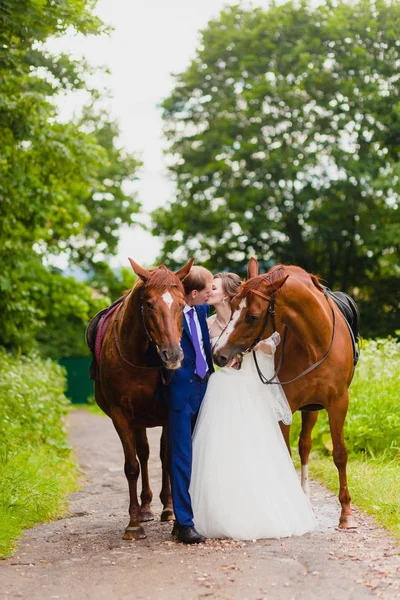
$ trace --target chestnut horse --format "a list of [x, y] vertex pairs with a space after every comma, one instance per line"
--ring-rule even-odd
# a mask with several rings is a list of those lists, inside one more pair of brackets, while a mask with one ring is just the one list
[[[126, 294], [118, 308], [112, 315], [102, 344], [99, 368], [99, 378], [95, 383], [95, 399], [100, 408], [111, 418], [122, 443], [125, 459], [125, 472], [128, 482], [130, 499], [129, 510], [130, 520], [124, 534], [124, 539], [139, 539], [147, 537], [140, 522], [151, 520], [153, 516], [150, 508], [152, 497], [148, 474], [149, 447], [146, 432], [146, 427], [163, 426], [160, 451], [162, 466], [162, 487], [160, 498], [163, 505], [161, 520], [165, 521], [174, 519], [168, 470], [167, 415], [164, 405], [155, 399], [162, 366], [174, 371], [180, 367], [183, 355], [180, 345], [182, 326], [182, 312], [184, 305], [184, 292], [182, 281], [190, 271], [192, 259], [175, 274], [163, 266], [148, 270], [144, 269], [129, 258], [132, 268], [139, 278], [132, 290]], [[138, 501], [137, 484], [140, 468], [142, 480], [141, 505]]]
[[[343, 432], [348, 405], [348, 389], [354, 373], [352, 340], [346, 324], [334, 302], [326, 297], [317, 277], [296, 266], [277, 265], [264, 275], [258, 275], [258, 263], [253, 257], [248, 264], [248, 280], [242, 285], [232, 303], [232, 318], [214, 348], [214, 360], [220, 366], [226, 365], [234, 356], [250, 350], [259, 340], [269, 337], [275, 329], [280, 333], [282, 342], [278, 348], [275, 361], [279, 372], [279, 379], [284, 387], [292, 412], [302, 410], [302, 427], [299, 443], [299, 450], [302, 468], [302, 487], [308, 492], [308, 461], [311, 448], [311, 433], [317, 419], [318, 409], [325, 408], [328, 414], [333, 447], [333, 460], [339, 472], [341, 513], [338, 527], [354, 529], [357, 525], [352, 513], [346, 475], [347, 455]], [[289, 434], [291, 427], [282, 425], [282, 432], [290, 452]], [[264, 378], [264, 382], [273, 385], [272, 381]]]

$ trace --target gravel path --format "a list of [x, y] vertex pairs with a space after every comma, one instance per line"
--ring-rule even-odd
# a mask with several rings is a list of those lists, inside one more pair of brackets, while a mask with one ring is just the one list
[[[75, 448], [82, 473], [82, 488], [71, 496], [69, 517], [50, 524], [44, 524], [27, 531], [14, 556], [0, 563], [0, 600], [23, 598], [31, 600], [119, 600], [131, 598], [137, 600], [190, 600], [194, 599], [227, 600], [301, 600], [319, 599], [324, 600], [355, 600], [371, 598], [400, 599], [400, 547], [369, 518], [357, 512], [360, 528], [355, 532], [336, 531], [340, 506], [335, 497], [317, 484], [312, 484], [312, 501], [319, 523], [319, 531], [297, 538], [253, 542], [213, 541], [197, 546], [186, 546], [173, 541], [170, 535], [171, 525], [157, 520], [146, 524], [147, 539], [134, 542], [122, 541], [122, 534], [127, 523], [128, 492], [123, 470], [122, 452], [119, 440], [109, 419], [92, 415], [83, 410], [72, 413], [69, 420], [71, 442]], [[151, 445], [150, 474], [154, 495], [154, 512], [159, 515], [162, 508], [158, 500], [160, 473], [158, 454], [159, 428], [148, 431]]]

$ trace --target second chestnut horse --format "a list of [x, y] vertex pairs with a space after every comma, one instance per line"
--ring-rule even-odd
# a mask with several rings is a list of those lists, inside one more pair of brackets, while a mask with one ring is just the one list
[[[311, 448], [311, 432], [319, 414], [314, 409], [325, 408], [328, 414], [333, 447], [333, 460], [339, 472], [341, 513], [339, 523], [340, 528], [355, 528], [356, 522], [352, 514], [346, 474], [347, 454], [343, 432], [348, 406], [348, 389], [353, 377], [354, 368], [352, 339], [345, 321], [335, 303], [327, 297], [317, 277], [296, 266], [278, 265], [263, 275], [259, 275], [257, 262], [253, 257], [248, 264], [248, 280], [242, 285], [232, 303], [232, 317], [214, 349], [214, 360], [220, 366], [224, 366], [235, 356], [251, 349], [258, 341], [271, 335], [275, 329], [280, 333], [282, 340], [276, 355], [276, 365], [280, 365], [279, 376], [293, 413], [298, 410], [302, 411], [302, 428], [299, 443], [302, 471], [302, 488], [308, 488], [308, 461]], [[289, 451], [289, 438], [290, 426], [281, 426]], [[268, 385], [275, 385], [272, 381], [264, 382]]]

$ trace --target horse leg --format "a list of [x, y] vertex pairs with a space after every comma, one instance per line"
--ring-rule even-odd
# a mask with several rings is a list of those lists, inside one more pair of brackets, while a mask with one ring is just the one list
[[160, 456], [162, 467], [162, 487], [160, 495], [160, 499], [163, 506], [163, 510], [161, 516], [161, 521], [169, 521], [174, 520], [174, 514], [173, 510], [171, 488], [170, 484], [169, 467], [168, 437], [167, 426], [163, 426], [160, 441]]
[[345, 402], [341, 403], [335, 407], [337, 411], [328, 410], [329, 421], [333, 447], [333, 459], [339, 474], [339, 500], [341, 504], [341, 513], [339, 521], [339, 528], [347, 529], [356, 528], [358, 524], [353, 516], [350, 503], [351, 499], [347, 485], [347, 477], [346, 468], [348, 455], [344, 440], [344, 435], [343, 431], [345, 418], [347, 413], [348, 401], [347, 392], [346, 394]]
[[318, 418], [318, 411], [301, 411], [302, 426], [298, 444], [298, 448], [301, 461], [301, 485], [306, 496], [310, 497], [309, 477], [308, 468], [309, 455], [312, 447], [312, 430]]
[[142, 427], [140, 428], [135, 428], [134, 430], [136, 441], [136, 449], [140, 464], [142, 481], [141, 504], [140, 512], [141, 514], [141, 522], [150, 521], [155, 519], [150, 507], [153, 496], [149, 481], [148, 466], [150, 451], [146, 430], [146, 428]]
[[131, 422], [119, 407], [114, 407], [111, 411], [111, 416], [115, 428], [120, 438], [123, 448], [125, 459], [124, 471], [128, 482], [130, 499], [129, 510], [130, 520], [124, 534], [123, 539], [127, 540], [144, 539], [146, 535], [141, 524], [141, 517], [140, 508], [137, 495], [137, 483], [140, 469], [136, 454], [135, 438]]
[[94, 394], [95, 400], [97, 404], [104, 413], [110, 417], [110, 410], [103, 393], [102, 391], [100, 382], [96, 380], [94, 384]]
[[290, 456], [292, 455], [291, 451], [290, 440], [290, 425], [285, 425], [281, 420], [279, 423], [281, 431], [285, 441]]

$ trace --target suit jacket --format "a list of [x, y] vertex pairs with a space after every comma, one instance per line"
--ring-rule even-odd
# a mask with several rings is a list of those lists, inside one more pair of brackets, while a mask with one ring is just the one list
[[[180, 369], [168, 372], [166, 377], [168, 384], [164, 386], [163, 395], [166, 399], [171, 410], [182, 410], [191, 400], [193, 386], [199, 381], [194, 379], [195, 373], [195, 351], [190, 331], [185, 315], [183, 315], [183, 328], [181, 342], [181, 346], [184, 356]], [[214, 371], [208, 326], [206, 320], [209, 313], [209, 307], [205, 305], [194, 307], [197, 313], [202, 333], [204, 349], [210, 375]]]

